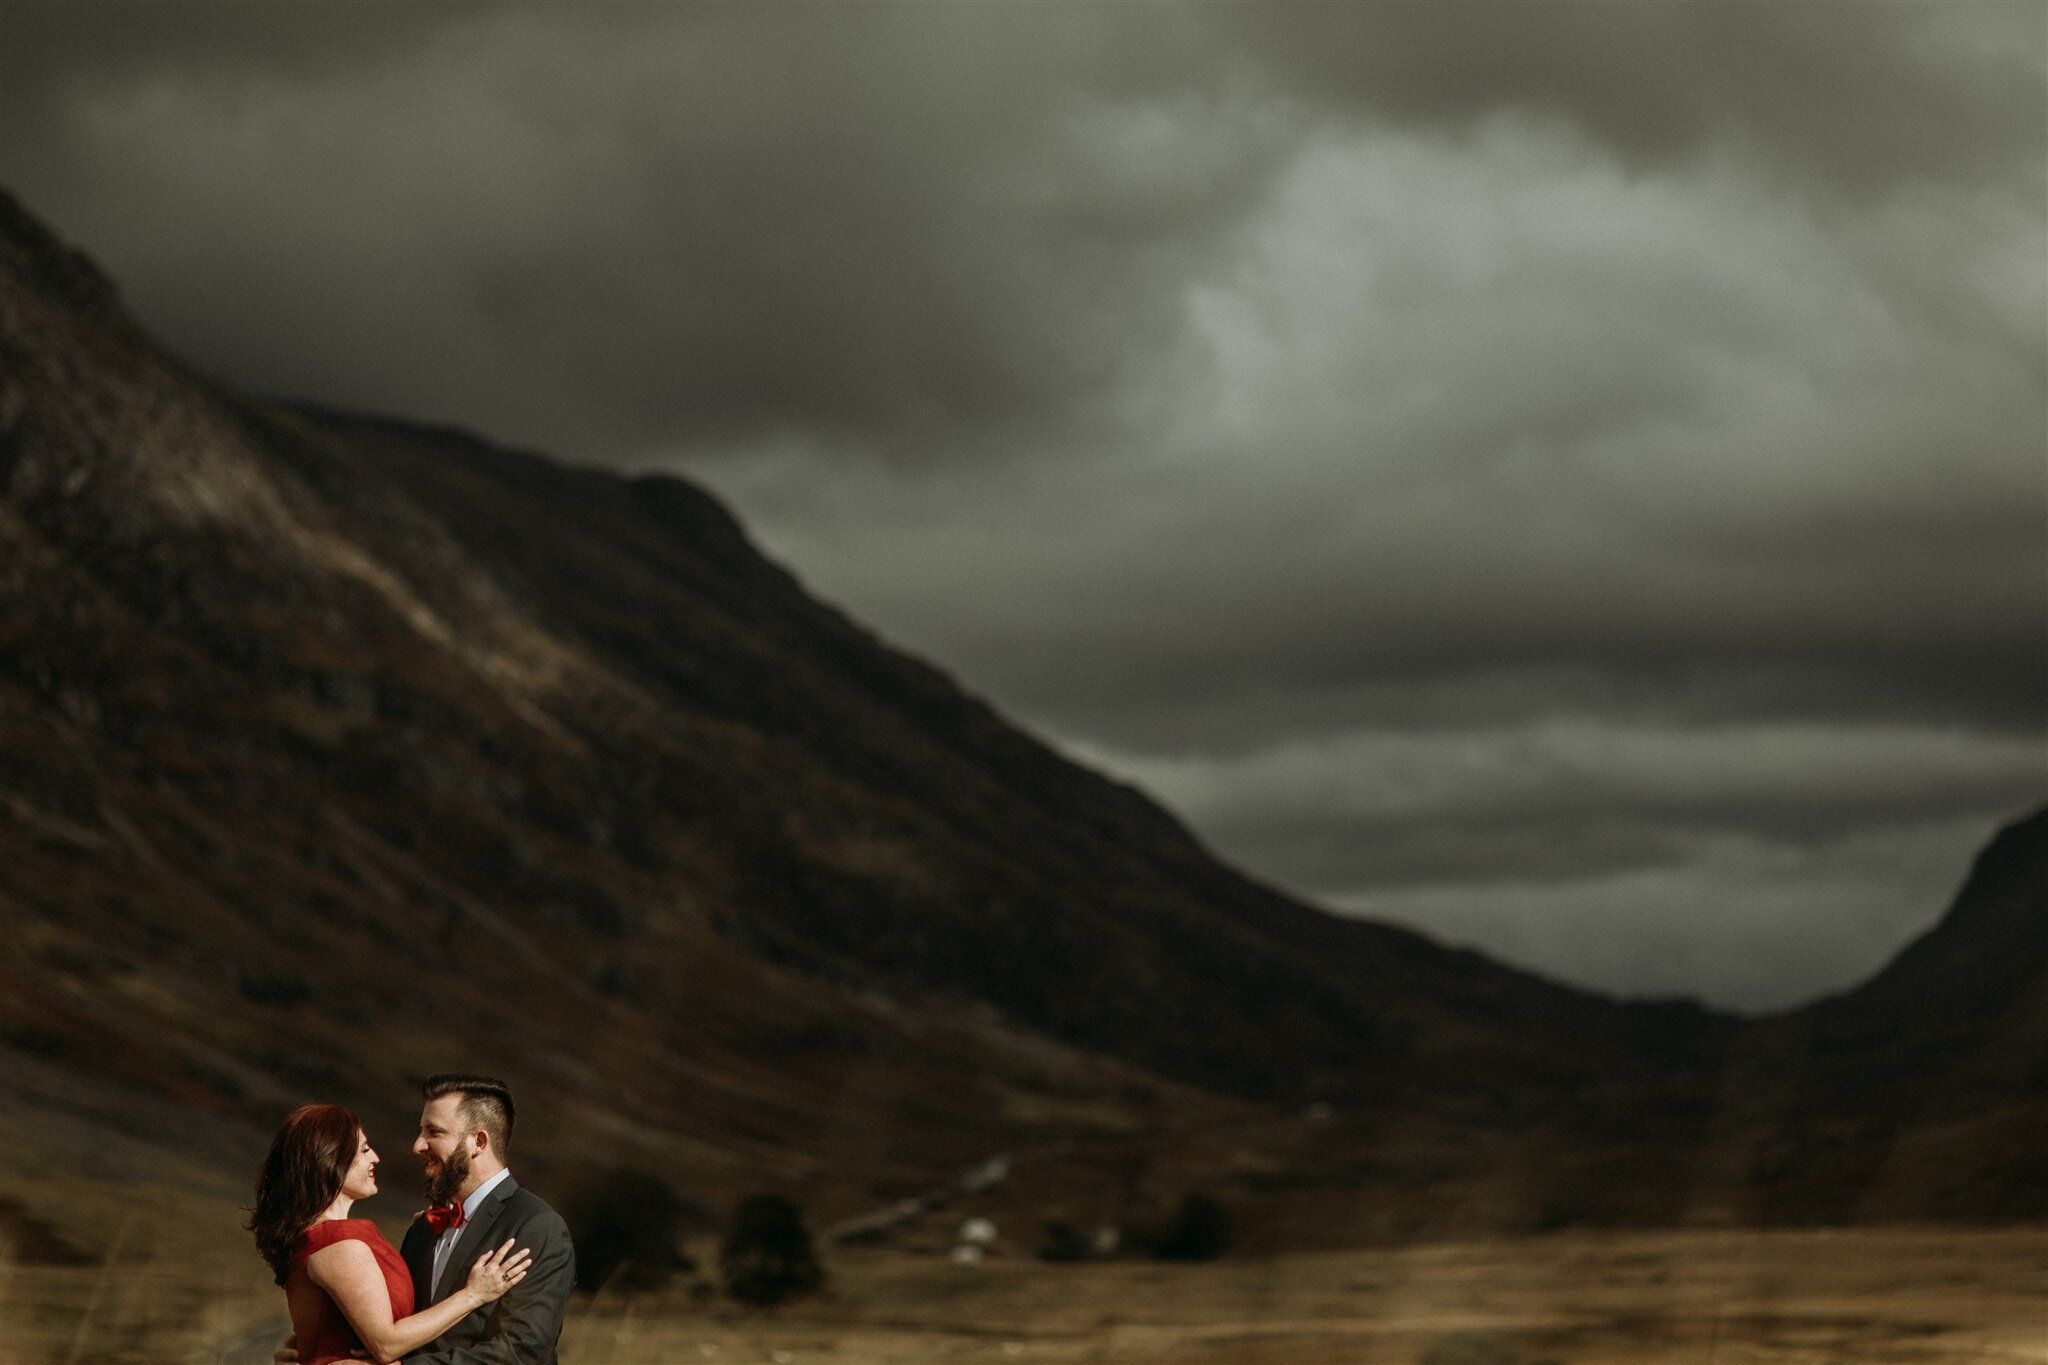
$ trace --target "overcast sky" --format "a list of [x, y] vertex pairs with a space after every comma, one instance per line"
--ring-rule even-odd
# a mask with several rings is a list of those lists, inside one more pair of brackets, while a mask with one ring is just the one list
[[194, 362], [256, 390], [457, 423], [584, 462], [689, 473], [726, 495], [768, 550], [833, 599], [1079, 757], [1144, 785], [1229, 859], [1326, 907], [1390, 919], [1598, 988], [1773, 1007], [1853, 983], [1934, 918], [1993, 828], [2048, 797], [2048, 93], [2048, 8], [2039, 3], [1076, 3], [100, 5], [0, 2], [0, 180], [112, 272], [141, 318]]

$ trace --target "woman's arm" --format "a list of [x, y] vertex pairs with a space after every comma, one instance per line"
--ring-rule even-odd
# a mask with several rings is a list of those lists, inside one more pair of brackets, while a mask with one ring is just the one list
[[575, 1280], [574, 1255], [568, 1228], [558, 1215], [543, 1206], [513, 1230], [522, 1248], [532, 1253], [531, 1267], [524, 1279], [490, 1310], [480, 1338], [462, 1345], [440, 1344], [408, 1359], [407, 1365], [554, 1365], [567, 1302]]
[[512, 1254], [512, 1239], [474, 1264], [466, 1284], [441, 1302], [395, 1321], [383, 1272], [368, 1244], [352, 1239], [333, 1243], [315, 1252], [306, 1262], [309, 1280], [330, 1295], [375, 1361], [392, 1361], [432, 1341], [477, 1308], [494, 1301], [524, 1274], [529, 1252]]

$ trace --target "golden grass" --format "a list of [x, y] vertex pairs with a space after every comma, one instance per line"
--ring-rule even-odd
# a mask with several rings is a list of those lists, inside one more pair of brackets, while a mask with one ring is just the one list
[[563, 1365], [625, 1365], [661, 1361], [873, 1362], [924, 1365], [1011, 1362], [1156, 1362], [1160, 1365], [1412, 1365], [1455, 1333], [1477, 1334], [1560, 1365], [1884, 1365], [1888, 1362], [2048, 1362], [2048, 1232], [1909, 1228], [1831, 1232], [1685, 1232], [1579, 1233], [1173, 1267], [1132, 1262], [1077, 1267], [1002, 1260], [973, 1267], [877, 1252], [836, 1258], [833, 1296], [768, 1317], [709, 1311], [676, 1297], [584, 1307], [564, 1337]]
[[[873, 1249], [833, 1255], [829, 1294], [769, 1315], [693, 1298], [686, 1283], [659, 1294], [574, 1300], [562, 1342], [562, 1365], [757, 1365], [996, 1365], [1116, 1362], [1201, 1365], [1413, 1365], [1455, 1332], [1488, 1336], [1532, 1360], [1574, 1365], [1871, 1365], [2048, 1362], [2048, 1230], [1909, 1228], [1838, 1231], [1585, 1232], [1176, 1266], [1129, 1262], [1058, 1266], [1004, 1259], [973, 1266]], [[0, 1365], [216, 1365], [266, 1361], [283, 1303], [235, 1225], [235, 1211], [216, 1203], [150, 1201], [105, 1232], [101, 1267], [0, 1266]]]

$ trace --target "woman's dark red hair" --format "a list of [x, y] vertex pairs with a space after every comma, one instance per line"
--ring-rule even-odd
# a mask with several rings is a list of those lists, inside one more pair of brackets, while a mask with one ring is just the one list
[[256, 1182], [256, 1203], [246, 1227], [254, 1233], [258, 1251], [272, 1270], [278, 1284], [284, 1284], [291, 1266], [293, 1249], [303, 1232], [334, 1200], [359, 1149], [360, 1124], [352, 1110], [336, 1104], [313, 1104], [296, 1109], [286, 1119], [271, 1146]]

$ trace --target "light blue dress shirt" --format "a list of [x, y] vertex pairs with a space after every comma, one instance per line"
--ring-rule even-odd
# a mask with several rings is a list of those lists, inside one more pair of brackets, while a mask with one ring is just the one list
[[509, 1168], [503, 1168], [484, 1182], [463, 1201], [463, 1224], [446, 1229], [440, 1233], [434, 1248], [432, 1267], [432, 1292], [436, 1299], [442, 1297], [440, 1279], [447, 1260], [483, 1201], [491, 1191], [510, 1174]]

